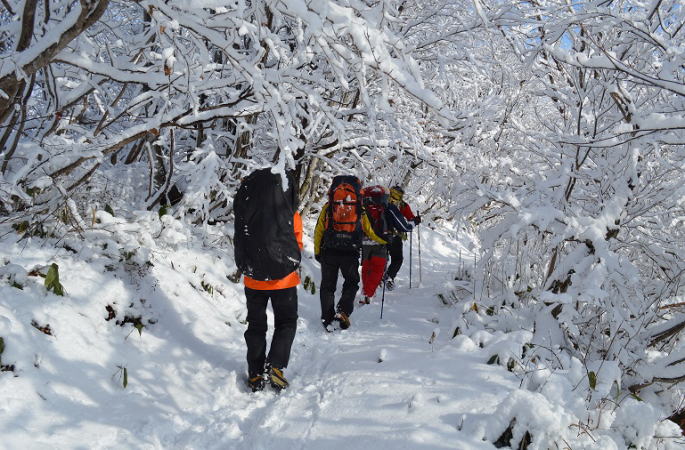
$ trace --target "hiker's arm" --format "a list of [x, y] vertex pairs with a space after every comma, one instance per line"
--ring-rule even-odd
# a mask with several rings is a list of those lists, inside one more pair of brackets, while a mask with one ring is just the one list
[[414, 220], [415, 216], [410, 206], [405, 202], [403, 202], [401, 206], [401, 207], [400, 211], [406, 220]]
[[387, 208], [387, 212], [390, 217], [392, 225], [397, 231], [404, 232], [409, 232], [413, 230], [413, 226], [408, 223], [403, 214], [400, 214], [399, 210], [393, 205], [391, 205]]
[[387, 245], [387, 242], [381, 238], [375, 233], [371, 224], [365, 212], [362, 216], [362, 228], [364, 232], [369, 238], [378, 243], [383, 245]]
[[315, 229], [314, 236], [314, 251], [315, 255], [319, 255], [320, 251], [321, 243], [325, 228], [326, 215], [327, 209], [327, 203], [322, 208], [322, 209], [319, 215]]
[[302, 219], [299, 212], [295, 212], [293, 217], [294, 227], [294, 231], [297, 242], [301, 251], [303, 248], [303, 230]]

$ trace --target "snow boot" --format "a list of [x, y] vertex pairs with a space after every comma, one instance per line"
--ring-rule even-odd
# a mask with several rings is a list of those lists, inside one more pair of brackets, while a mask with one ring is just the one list
[[289, 386], [289, 382], [287, 380], [284, 376], [282, 370], [277, 368], [271, 367], [268, 372], [268, 375], [271, 386], [278, 391], [281, 391], [285, 389]]
[[324, 329], [327, 333], [330, 333], [334, 331], [334, 327], [331, 321], [328, 321], [322, 320], [322, 322], [321, 322]]
[[338, 321], [342, 330], [346, 330], [350, 327], [351, 323], [347, 314], [341, 311], [334, 316], [336, 317], [333, 319]]
[[247, 384], [250, 389], [254, 392], [262, 391], [264, 389], [265, 385], [265, 381], [263, 375], [260, 374], [253, 377], [249, 377], [247, 381]]
[[371, 300], [370, 297], [366, 296], [363, 297], [365, 298], [360, 299], [359, 302], [360, 305], [370, 304]]
[[385, 286], [388, 291], [390, 291], [394, 290], [395, 286], [394, 279], [390, 278], [389, 278], [385, 280]]

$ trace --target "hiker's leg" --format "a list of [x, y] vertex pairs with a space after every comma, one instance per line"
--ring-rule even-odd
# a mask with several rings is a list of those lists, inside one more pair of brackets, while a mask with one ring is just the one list
[[368, 261], [369, 268], [369, 272], [368, 281], [369, 282], [368, 289], [365, 288], [365, 294], [371, 297], [373, 296], [382, 279], [386, 263], [386, 259], [382, 257], [378, 256], [372, 256]]
[[281, 369], [287, 367], [290, 355], [291, 348], [296, 332], [298, 313], [297, 287], [292, 287], [287, 289], [272, 291], [271, 300], [274, 316], [275, 327], [267, 361], [273, 367]]
[[371, 267], [370, 263], [371, 251], [371, 247], [366, 245], [363, 247], [362, 258], [361, 273], [362, 289], [364, 296], [369, 297], [373, 295], [369, 295], [370, 289], [370, 285], [369, 278], [371, 274]]
[[321, 314], [321, 320], [325, 323], [330, 323], [333, 319], [335, 312], [335, 292], [338, 276], [338, 266], [336, 263], [335, 259], [328, 255], [323, 255], [321, 262], [321, 277], [320, 292]]
[[344, 280], [341, 297], [338, 306], [338, 310], [347, 314], [348, 316], [352, 314], [354, 307], [354, 300], [359, 288], [359, 283], [360, 279], [359, 272], [359, 254], [353, 253], [342, 258], [340, 267]]
[[394, 236], [388, 247], [390, 259], [390, 264], [387, 269], [387, 278], [394, 279], [401, 267], [403, 262], [403, 239], [399, 236]]
[[266, 346], [267, 321], [266, 308], [269, 297], [267, 291], [262, 291], [245, 288], [248, 327], [244, 334], [247, 350], [248, 373], [251, 378], [262, 373], [264, 369]]
[[372, 274], [372, 266], [371, 259], [367, 259], [362, 261], [362, 288], [364, 296], [369, 297], [373, 297], [373, 292], [371, 280]]

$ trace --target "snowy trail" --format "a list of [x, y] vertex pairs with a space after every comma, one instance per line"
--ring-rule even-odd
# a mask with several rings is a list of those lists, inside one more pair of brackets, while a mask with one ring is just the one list
[[[380, 319], [380, 292], [372, 305], [357, 306], [351, 318], [352, 328], [327, 335], [318, 324], [318, 296], [304, 295], [300, 298], [302, 322], [295, 341], [291, 363], [286, 373], [291, 381], [291, 388], [280, 395], [269, 392], [250, 394], [258, 404], [240, 424], [241, 438], [235, 449], [297, 448], [301, 449], [336, 448], [410, 449], [469, 448], [493, 448], [490, 443], [474, 440], [458, 431], [463, 414], [490, 414], [504, 396], [516, 387], [516, 380], [500, 367], [486, 365], [480, 356], [448, 346], [455, 311], [440, 305], [432, 287], [409, 290], [406, 286], [386, 294], [384, 317]], [[436, 328], [440, 330], [434, 344], [428, 342]]]
[[[292, 387], [278, 396], [270, 390], [253, 395], [245, 386], [244, 297], [241, 286], [226, 280], [234, 268], [222, 248], [192, 246], [155, 250], [152, 267], [112, 264], [108, 257], [85, 261], [68, 253], [59, 257], [60, 269], [69, 297], [60, 298], [46, 292], [39, 279], [26, 278], [24, 290], [0, 284], [0, 297], [7, 294], [13, 301], [0, 304], [0, 323], [7, 346], [2, 360], [18, 364], [17, 376], [0, 377], [0, 413], [1, 448], [58, 449], [84, 448], [111, 449], [346, 449], [492, 449], [492, 444], [481, 440], [483, 434], [471, 426], [459, 431], [464, 416], [487, 419], [518, 384], [516, 377], [500, 366], [486, 364], [489, 355], [467, 337], [451, 338], [460, 310], [443, 305], [436, 293], [451, 290], [459, 249], [455, 242], [427, 229], [424, 236], [423, 287], [408, 289], [408, 257], [399, 275], [399, 288], [386, 294], [384, 317], [380, 320], [380, 291], [371, 305], [355, 306], [351, 329], [328, 334], [320, 326], [319, 296], [299, 289], [300, 318], [287, 375]], [[4, 250], [14, 264], [27, 268], [50, 260], [50, 249], [32, 248], [29, 253], [18, 246], [6, 246]], [[127, 315], [143, 317], [145, 326], [140, 334], [129, 324], [114, 323]], [[318, 286], [319, 267], [307, 257], [303, 268]], [[34, 319], [41, 324], [50, 324], [55, 334], [47, 336], [30, 325]], [[128, 368], [128, 386], [122, 386], [122, 368]], [[116, 309], [116, 320], [107, 318], [109, 305]]]
[[[299, 290], [300, 319], [289, 366], [285, 372], [291, 383], [290, 388], [279, 395], [270, 390], [253, 394], [244, 385], [244, 342], [234, 342], [227, 347], [227, 364], [214, 360], [210, 379], [200, 377], [217, 391], [210, 405], [198, 405], [187, 412], [188, 419], [173, 419], [179, 426], [172, 431], [163, 423], [156, 433], [163, 447], [232, 449], [243, 450], [284, 448], [291, 449], [441, 449], [445, 448], [474, 449], [493, 449], [492, 444], [458, 430], [465, 416], [490, 415], [504, 397], [517, 387], [517, 379], [501, 367], [486, 364], [487, 356], [469, 340], [451, 339], [458, 313], [455, 309], [444, 305], [436, 295], [453, 277], [456, 248], [443, 246], [440, 240], [425, 247], [434, 249], [433, 254], [424, 250], [423, 285], [417, 289], [417, 266], [414, 267], [414, 289], [408, 289], [409, 257], [398, 275], [398, 289], [386, 293], [384, 317], [380, 319], [380, 289], [371, 305], [355, 305], [351, 329], [327, 334], [320, 325], [319, 296]], [[318, 267], [308, 265], [309, 272], [318, 278]], [[434, 332], [438, 335], [429, 343]]]

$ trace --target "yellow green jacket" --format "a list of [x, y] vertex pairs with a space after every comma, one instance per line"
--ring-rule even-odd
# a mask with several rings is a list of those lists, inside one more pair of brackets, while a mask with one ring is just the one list
[[[327, 214], [328, 202], [322, 208], [317, 221], [314, 234], [314, 247], [315, 255], [319, 255], [321, 248], [321, 244], [327, 223]], [[381, 238], [374, 232], [370, 222], [364, 210], [362, 208], [362, 214], [361, 223], [363, 232], [371, 239], [381, 245], [385, 245], [388, 243]]]

